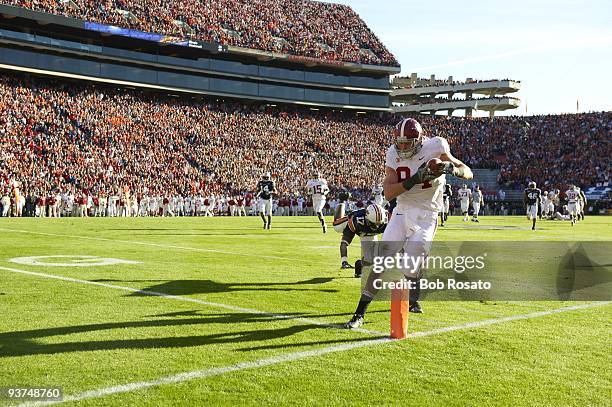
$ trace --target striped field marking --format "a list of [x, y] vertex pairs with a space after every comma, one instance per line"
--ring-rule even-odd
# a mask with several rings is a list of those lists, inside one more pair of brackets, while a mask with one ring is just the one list
[[242, 257], [254, 257], [262, 259], [289, 260], [303, 262], [303, 259], [289, 257], [269, 255], [264, 255], [248, 253], [236, 252], [222, 250], [201, 248], [185, 246], [173, 245], [147, 242], [106, 238], [86, 236], [79, 235], [59, 234], [43, 232], [36, 232], [25, 230], [12, 229], [4, 228], [0, 228], [0, 231], [16, 233], [21, 233], [45, 236], [61, 237], [108, 242], [117, 243], [122, 243], [153, 247], [168, 249], [174, 249], [199, 252], [225, 254]]
[[[35, 272], [0, 266], [0, 270], [21, 274], [76, 283], [80, 284], [97, 286], [147, 295], [160, 297], [185, 302], [190, 302], [199, 304], [214, 308], [223, 309], [238, 312], [264, 316], [280, 320], [293, 320], [308, 325], [314, 325], [327, 328], [344, 329], [341, 325], [327, 323], [312, 319], [277, 313], [272, 313], [255, 309], [240, 307], [221, 303], [206, 301], [194, 298], [187, 297], [146, 290], [142, 290], [130, 287], [85, 280], [50, 274]], [[387, 333], [363, 329], [359, 328], [354, 331], [375, 336], [386, 336]]]
[[[297, 352], [281, 355], [249, 362], [244, 362], [223, 367], [212, 368], [181, 373], [160, 378], [155, 380], [130, 383], [92, 390], [66, 397], [61, 401], [37, 402], [20, 404], [19, 407], [25, 407], [42, 406], [74, 401], [97, 398], [115, 394], [131, 392], [162, 385], [179, 383], [202, 378], [217, 376], [233, 372], [253, 369], [320, 356], [332, 353], [339, 352], [397, 341], [390, 338], [381, 338], [377, 339], [370, 339], [307, 351]], [[421, 338], [456, 331], [477, 328], [514, 321], [542, 317], [570, 311], [578, 310], [608, 305], [611, 301], [605, 301], [571, 306], [550, 310], [474, 322], [426, 331], [409, 334], [407, 338]]]

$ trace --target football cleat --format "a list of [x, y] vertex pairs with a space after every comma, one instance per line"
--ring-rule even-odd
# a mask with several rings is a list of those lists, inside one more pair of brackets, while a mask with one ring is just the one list
[[364, 315], [354, 314], [350, 321], [349, 321], [343, 326], [347, 329], [354, 329], [358, 328], [363, 325], [364, 321]]
[[343, 261], [341, 267], [341, 269], [353, 269], [353, 266], [349, 263], [347, 261]]
[[423, 313], [423, 311], [418, 301], [409, 305], [409, 312], [412, 313]]

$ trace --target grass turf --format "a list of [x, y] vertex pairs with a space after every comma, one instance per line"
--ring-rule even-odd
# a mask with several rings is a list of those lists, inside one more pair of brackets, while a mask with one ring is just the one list
[[[322, 234], [316, 218], [286, 218], [275, 218], [272, 231], [262, 231], [260, 218], [1, 219], [0, 232], [4, 237], [0, 252], [0, 267], [48, 274], [182, 297], [165, 298], [117, 289], [0, 270], [0, 386], [62, 386], [65, 396], [126, 383], [152, 380], [184, 372], [217, 368], [301, 352], [359, 343], [374, 336], [330, 328], [295, 319], [276, 319], [269, 316], [185, 301], [191, 299], [284, 314], [332, 324], [345, 323], [354, 309], [361, 283], [348, 271], [338, 270], [338, 233]], [[359, 405], [413, 403], [432, 405], [607, 405], [611, 396], [610, 305], [365, 347], [260, 367], [80, 401], [79, 405], [242, 404], [316, 404]], [[523, 217], [481, 217], [481, 224], [463, 223], [454, 216], [446, 227], [439, 230], [435, 240], [582, 241], [610, 240], [611, 220], [605, 217], [591, 217], [572, 228], [568, 222], [542, 222], [534, 233]], [[536, 312], [576, 304], [567, 302], [424, 302], [426, 314], [410, 316], [410, 332], [420, 332], [494, 318]], [[52, 255], [87, 255], [133, 260], [141, 263], [91, 267], [26, 266], [7, 261], [14, 257]], [[374, 302], [363, 328], [388, 333], [388, 303]], [[349, 250], [353, 262], [359, 251], [355, 242]]]

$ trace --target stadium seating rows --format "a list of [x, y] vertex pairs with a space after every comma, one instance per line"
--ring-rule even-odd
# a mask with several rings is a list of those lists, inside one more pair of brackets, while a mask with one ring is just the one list
[[99, 2], [80, 0], [63, 1], [55, 0], [0, 0], [0, 4], [6, 4], [49, 13], [149, 32], [215, 42], [241, 47], [257, 49], [326, 60], [352, 62], [375, 65], [398, 66], [397, 60], [351, 8], [344, 5], [302, 0], [142, 0], [135, 2], [123, 0], [106, 0]]
[[[67, 183], [95, 191], [103, 189], [108, 192], [126, 186], [135, 193], [146, 189], [153, 194], [179, 194], [192, 193], [223, 194], [251, 191], [264, 171], [271, 171], [282, 193], [294, 193], [302, 189], [315, 170], [319, 170], [328, 180], [332, 188], [368, 189], [382, 180], [385, 153], [392, 140], [392, 125], [399, 119], [391, 115], [362, 116], [344, 112], [313, 112], [308, 110], [224, 102], [211, 102], [101, 86], [8, 74], [1, 74], [0, 79], [0, 187], [15, 179], [25, 183], [29, 189], [43, 193], [55, 186]], [[520, 117], [500, 117], [496, 119], [418, 116], [427, 134], [447, 137], [454, 155], [476, 168], [501, 168], [500, 184], [520, 189], [532, 179], [544, 188], [564, 188], [564, 183], [573, 182], [586, 187], [610, 178], [612, 112], [572, 115]]]

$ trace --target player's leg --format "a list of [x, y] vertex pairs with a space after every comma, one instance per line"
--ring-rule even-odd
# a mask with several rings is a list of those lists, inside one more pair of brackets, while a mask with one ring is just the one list
[[323, 209], [325, 204], [325, 200], [326, 199], [322, 198], [321, 199], [313, 200], [313, 209], [318, 217], [319, 220], [321, 224], [323, 230], [323, 234], [327, 232], [327, 228], [323, 214]]
[[480, 208], [480, 203], [474, 203], [473, 206], [473, 221], [475, 222], [479, 222], [478, 220], [478, 216]]
[[343, 202], [337, 205], [334, 212], [334, 221], [345, 216], [345, 212], [346, 204]]
[[[401, 249], [406, 239], [407, 230], [405, 226], [403, 213], [399, 212], [396, 207], [385, 230], [379, 250], [381, 256], [392, 256]], [[375, 282], [380, 278], [380, 274], [371, 272], [362, 289], [360, 298], [353, 316], [350, 321], [345, 324], [345, 327], [350, 329], [360, 327], [363, 323], [365, 314], [371, 302], [379, 290], [376, 286]]]
[[348, 247], [351, 243], [354, 237], [354, 233], [350, 231], [349, 227], [345, 227], [343, 232], [341, 241], [340, 246], [341, 269], [352, 269], [353, 267], [348, 261]]
[[461, 204], [461, 209], [463, 217], [463, 221], [466, 222], [468, 221], [468, 202], [462, 201]]
[[536, 223], [537, 217], [537, 205], [530, 205], [528, 208], [529, 213], [529, 217], [532, 221], [532, 230], [535, 230]]
[[265, 211], [267, 215], [267, 229], [269, 230], [271, 229], [272, 213], [272, 199], [270, 199], [265, 201]]
[[260, 199], [258, 203], [258, 211], [263, 222], [263, 228], [266, 229], [267, 229], [267, 222], [265, 214], [265, 201], [262, 199]]
[[377, 236], [360, 236], [361, 244], [361, 257], [355, 264], [355, 277], [359, 279], [362, 275], [364, 269], [369, 270], [373, 264], [374, 258], [377, 254]]

